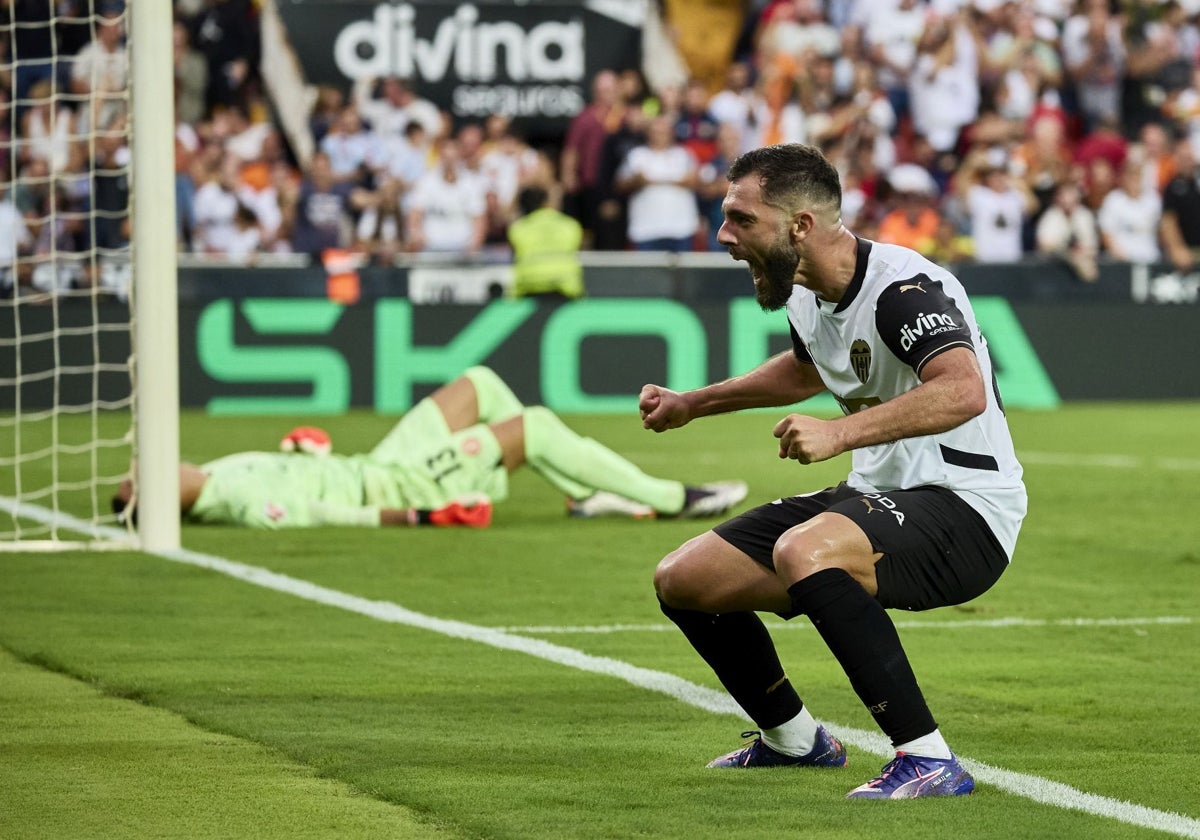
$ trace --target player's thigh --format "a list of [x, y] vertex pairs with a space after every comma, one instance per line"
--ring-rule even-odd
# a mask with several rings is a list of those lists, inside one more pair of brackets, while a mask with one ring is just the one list
[[383, 439], [371, 450], [370, 457], [377, 462], [394, 464], [411, 462], [416, 454], [441, 448], [449, 444], [452, 434], [440, 407], [428, 396], [420, 401], [402, 417]]
[[859, 494], [844, 484], [811, 493], [778, 499], [751, 509], [716, 526], [714, 531], [732, 545], [771, 572], [775, 573], [774, 553], [780, 537], [797, 526], [807, 523], [841, 501], [853, 498]]
[[834, 504], [830, 509], [851, 519], [867, 536], [874, 550], [882, 555], [875, 565], [875, 576], [878, 588], [876, 597], [885, 607], [912, 610], [921, 610], [962, 603], [979, 596], [995, 583], [1008, 565], [1007, 555], [980, 514], [958, 496], [945, 488], [928, 486], [880, 493], [862, 493]]
[[476, 425], [450, 435], [443, 446], [430, 450], [423, 460], [423, 464], [430, 478], [438, 487], [446, 501], [470, 494], [485, 493], [494, 501], [504, 500], [508, 494], [507, 472], [503, 465], [503, 452], [495, 434], [486, 425]]
[[784, 617], [792, 617], [791, 600], [787, 593], [786, 584], [776, 573], [775, 558], [776, 545], [784, 534], [811, 521], [840, 501], [852, 498], [859, 494], [843, 484], [815, 492], [778, 499], [751, 509], [716, 526], [713, 530], [716, 535], [730, 545], [741, 556], [750, 560], [758, 569], [756, 574], [746, 573], [747, 580], [770, 579], [771, 605], [756, 608], [775, 612]]
[[781, 611], [791, 602], [787, 592], [773, 572], [758, 563], [713, 531], [709, 531], [690, 540], [663, 558], [656, 569], [654, 580], [656, 592], [664, 603], [672, 607], [712, 613], [752, 611]]

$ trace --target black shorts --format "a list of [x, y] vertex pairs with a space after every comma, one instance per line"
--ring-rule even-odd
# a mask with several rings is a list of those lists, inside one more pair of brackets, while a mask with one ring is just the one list
[[832, 511], [850, 518], [865, 532], [875, 550], [883, 555], [876, 565], [877, 599], [886, 608], [922, 610], [962, 603], [977, 597], [992, 586], [1008, 566], [1008, 557], [982, 516], [953, 492], [941, 487], [927, 486], [881, 493], [862, 493], [843, 484], [814, 493], [786, 498], [754, 508], [713, 528], [715, 533], [759, 563], [774, 571], [773, 548], [781, 534], [825, 511]]

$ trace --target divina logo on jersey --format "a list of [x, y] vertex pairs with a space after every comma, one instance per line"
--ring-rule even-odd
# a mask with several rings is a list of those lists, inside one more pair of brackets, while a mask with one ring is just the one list
[[902, 349], [908, 351], [921, 338], [935, 335], [959, 328], [950, 316], [940, 313], [919, 313], [913, 325], [906, 324], [901, 327], [900, 334], [900, 341]]

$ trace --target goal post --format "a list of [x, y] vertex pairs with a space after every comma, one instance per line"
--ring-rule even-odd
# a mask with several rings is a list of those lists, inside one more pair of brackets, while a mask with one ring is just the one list
[[[0, 34], [8, 50], [0, 55], [0, 83], [8, 86], [7, 116], [0, 119], [0, 307], [0, 552], [129, 547], [160, 551], [179, 548], [179, 440], [172, 3], [155, 0], [88, 0], [73, 8], [51, 3], [4, 4], [0, 9]], [[137, 527], [118, 519], [108, 501], [136, 463]], [[68, 32], [94, 49], [88, 61], [65, 50]], [[114, 32], [126, 35], [112, 46]]]
[[131, 296], [135, 329], [133, 358], [138, 500], [138, 527], [142, 548], [152, 551], [171, 550], [180, 546], [178, 329], [174, 144], [175, 126], [172, 26], [172, 4], [150, 0], [130, 0], [131, 119], [133, 292]]

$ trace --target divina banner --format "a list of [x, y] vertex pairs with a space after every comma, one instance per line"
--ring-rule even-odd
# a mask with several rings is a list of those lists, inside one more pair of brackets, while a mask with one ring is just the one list
[[569, 120], [587, 105], [591, 78], [600, 70], [640, 67], [641, 31], [647, 0], [592, 0], [568, 2], [550, 0], [454, 2], [450, 0], [411, 0], [407, 2], [380, 2], [376, 0], [284, 0], [278, 3], [279, 14], [308, 82], [348, 89], [357, 79], [380, 79], [395, 75], [413, 82], [418, 94], [451, 113], [456, 120], [480, 120], [492, 113], [506, 113], [531, 137], [561, 136]]

